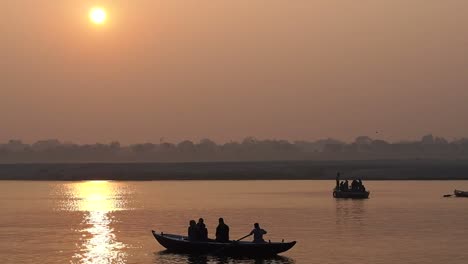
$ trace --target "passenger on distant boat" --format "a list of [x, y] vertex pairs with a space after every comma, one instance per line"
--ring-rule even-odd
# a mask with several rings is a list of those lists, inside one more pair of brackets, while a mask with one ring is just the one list
[[200, 238], [200, 234], [199, 229], [195, 221], [196, 220], [190, 220], [188, 230], [188, 237], [189, 241], [198, 241]]
[[340, 188], [338, 188], [342, 191], [348, 191], [349, 189], [349, 185], [348, 180], [346, 180], [340, 183]]
[[224, 242], [229, 242], [229, 226], [224, 223], [224, 219], [223, 218], [219, 218], [219, 224], [216, 229], [216, 241], [226, 243]]
[[252, 235], [254, 235], [254, 239], [253, 242], [256, 243], [265, 243], [265, 240], [263, 239], [263, 235], [268, 233], [265, 230], [260, 228], [259, 223], [255, 223], [254, 225], [254, 229], [250, 232], [249, 236]]
[[355, 179], [354, 178], [351, 184], [351, 187], [352, 191], [358, 191], [359, 187], [359, 184], [357, 180]]
[[349, 186], [349, 184], [348, 180], [342, 181], [340, 183], [339, 179], [339, 175], [338, 173], [337, 180], [337, 187], [334, 189], [346, 192], [347, 191], [361, 192], [365, 192], [366, 190], [365, 186], [363, 184], [361, 179], [354, 179], [351, 184], [351, 186]]
[[199, 218], [199, 220], [197, 224], [198, 229], [200, 234], [200, 238], [198, 238], [202, 241], [204, 241], [208, 240], [208, 228], [207, 230], [205, 223], [204, 225], [204, 220], [203, 218]]
[[361, 190], [359, 191], [365, 192], [366, 190], [365, 186], [363, 184], [361, 179], [358, 179], [358, 190]]
[[340, 189], [340, 174], [338, 171], [336, 178], [336, 188], [337, 190]]

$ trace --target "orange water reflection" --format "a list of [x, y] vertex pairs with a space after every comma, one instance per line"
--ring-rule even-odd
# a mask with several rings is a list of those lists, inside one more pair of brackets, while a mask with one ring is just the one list
[[126, 245], [121, 242], [117, 241], [112, 225], [113, 221], [112, 212], [124, 209], [124, 204], [121, 198], [122, 192], [117, 183], [102, 181], [90, 181], [86, 182], [75, 183], [68, 185], [68, 191], [71, 198], [68, 205], [69, 210], [85, 212], [85, 216], [83, 220], [84, 227], [78, 231], [82, 232], [82, 244], [78, 245], [80, 249], [73, 258], [72, 263], [98, 264], [125, 263], [126, 255], [123, 251]]

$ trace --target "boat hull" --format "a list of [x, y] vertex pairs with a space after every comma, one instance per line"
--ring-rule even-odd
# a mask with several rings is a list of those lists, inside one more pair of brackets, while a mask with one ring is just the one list
[[264, 243], [240, 242], [220, 243], [213, 240], [206, 241], [190, 241], [184, 236], [159, 233], [152, 231], [154, 237], [160, 244], [170, 252], [200, 255], [201, 254], [221, 255], [228, 256], [238, 256], [255, 257], [259, 256], [263, 257], [268, 256], [274, 256], [290, 249], [296, 244], [296, 242], [274, 243]]
[[464, 191], [456, 190], [454, 190], [454, 195], [457, 197], [468, 197], [468, 192]]
[[368, 191], [363, 191], [365, 192], [359, 191], [360, 192], [352, 191], [338, 191], [334, 190], [333, 192], [333, 196], [334, 198], [353, 199], [368, 199], [369, 197], [370, 192]]

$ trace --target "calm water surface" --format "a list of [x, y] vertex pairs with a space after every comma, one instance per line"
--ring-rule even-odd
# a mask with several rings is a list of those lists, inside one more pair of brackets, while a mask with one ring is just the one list
[[[85, 264], [130, 263], [265, 263], [427, 263], [464, 263], [468, 257], [468, 199], [458, 198], [442, 198], [443, 194], [449, 193], [455, 188], [468, 189], [468, 181], [394, 182], [367, 182], [366, 186], [371, 192], [371, 200], [334, 200], [331, 195], [334, 181], [191, 181], [157, 182], [115, 182], [101, 181], [79, 182], [13, 182], [0, 182], [0, 263], [81, 263]], [[238, 238], [250, 232], [252, 223], [259, 222], [268, 231], [267, 240], [298, 240], [298, 245], [278, 259], [239, 259], [208, 257], [194, 257], [165, 253], [151, 235], [151, 229], [172, 233], [186, 233], [188, 220], [204, 217], [212, 236], [219, 217], [224, 217], [231, 228], [231, 238]]]

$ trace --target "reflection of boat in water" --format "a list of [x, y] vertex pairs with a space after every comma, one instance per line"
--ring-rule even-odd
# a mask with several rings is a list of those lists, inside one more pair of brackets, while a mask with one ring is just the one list
[[185, 236], [161, 233], [159, 234], [153, 230], [153, 235], [158, 242], [170, 252], [194, 254], [205, 254], [231, 256], [247, 256], [251, 257], [262, 256], [273, 256], [291, 249], [296, 243], [296, 241], [288, 242], [275, 242], [259, 243], [235, 241], [228, 243], [221, 243], [214, 240], [202, 241], [189, 241], [187, 237]]
[[211, 263], [226, 264], [241, 264], [245, 263], [260, 264], [295, 264], [295, 260], [287, 257], [278, 255], [274, 256], [258, 257], [227, 256], [213, 255], [196, 255], [190, 254], [176, 253], [165, 250], [157, 253], [155, 263], [166, 264], [180, 263], [193, 264], [207, 264]]
[[468, 192], [466, 191], [454, 190], [454, 195], [457, 197], [468, 197]]
[[333, 193], [333, 197], [336, 198], [341, 198], [360, 199], [365, 199], [369, 198], [370, 191], [353, 191], [351, 190], [347, 191], [343, 191], [334, 189]]

